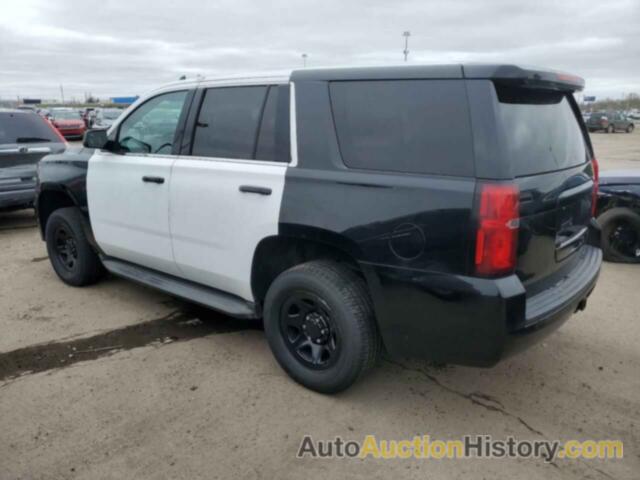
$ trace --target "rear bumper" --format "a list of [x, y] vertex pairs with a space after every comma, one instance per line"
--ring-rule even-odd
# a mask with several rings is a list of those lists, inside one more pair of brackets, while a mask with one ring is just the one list
[[489, 279], [425, 272], [367, 264], [363, 265], [371, 289], [380, 331], [387, 351], [393, 357], [418, 357], [440, 362], [479, 366], [492, 366], [504, 357], [519, 351], [536, 342], [562, 325], [579, 307], [583, 308], [597, 281], [602, 260], [602, 253], [598, 248], [586, 245], [575, 255], [580, 255], [579, 266], [555, 285], [529, 298], [524, 287], [516, 275], [498, 279]]

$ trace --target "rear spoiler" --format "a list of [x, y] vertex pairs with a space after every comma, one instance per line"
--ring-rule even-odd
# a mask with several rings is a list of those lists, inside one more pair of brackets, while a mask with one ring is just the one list
[[469, 79], [491, 79], [498, 83], [514, 85], [533, 88], [539, 88], [562, 91], [580, 91], [584, 89], [585, 84], [585, 80], [578, 76], [566, 73], [549, 70], [540, 70], [520, 67], [513, 65], [479, 65], [463, 65], [463, 77]]

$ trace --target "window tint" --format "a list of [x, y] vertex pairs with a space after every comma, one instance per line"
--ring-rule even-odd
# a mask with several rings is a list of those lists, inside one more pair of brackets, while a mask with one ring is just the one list
[[38, 115], [34, 113], [10, 112], [0, 112], [0, 144], [29, 143], [34, 143], [38, 141], [45, 142], [60, 142], [62, 141], [56, 134], [48, 123]]
[[289, 145], [289, 86], [274, 86], [270, 87], [262, 119], [255, 158], [259, 160], [278, 161], [287, 162], [290, 160]]
[[163, 94], [153, 98], [143, 104], [124, 120], [120, 127], [118, 139], [120, 144], [126, 151], [134, 153], [147, 153], [170, 154], [171, 152], [177, 127], [187, 94], [185, 91]]
[[[561, 92], [527, 89], [512, 87], [498, 86], [499, 111], [507, 157], [514, 165], [515, 176], [523, 176], [554, 171], [578, 165], [587, 161], [587, 153], [584, 137], [567, 95]], [[599, 117], [595, 113], [594, 120]]]
[[331, 82], [330, 87], [331, 101], [341, 153], [346, 165], [353, 168], [431, 174], [467, 176], [473, 175], [472, 143], [464, 83], [457, 80], [399, 80], [395, 81], [373, 81]]
[[254, 155], [254, 148], [260, 120], [268, 87], [264, 86], [236, 87], [215, 88], [207, 89], [199, 114], [195, 130], [192, 155], [197, 156], [215, 157], [239, 159], [252, 159]]

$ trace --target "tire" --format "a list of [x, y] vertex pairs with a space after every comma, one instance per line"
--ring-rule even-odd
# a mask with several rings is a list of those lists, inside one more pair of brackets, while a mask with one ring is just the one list
[[[640, 263], [640, 255], [637, 254], [640, 247], [640, 215], [629, 209], [625, 208], [615, 208], [608, 210], [597, 218], [602, 230], [601, 235], [601, 243], [604, 259], [611, 262], [634, 263]], [[632, 239], [630, 244], [633, 245], [633, 236], [635, 231], [635, 247], [628, 247], [629, 243], [623, 245], [626, 247], [621, 249], [616, 240], [616, 233], [620, 227], [627, 229], [625, 232], [628, 238]]]
[[94, 284], [104, 275], [104, 269], [97, 254], [89, 243], [84, 232], [82, 214], [76, 207], [68, 207], [56, 210], [52, 213], [47, 222], [45, 232], [45, 239], [49, 258], [54, 270], [61, 280], [70, 285], [79, 287]]
[[382, 345], [375, 321], [373, 306], [365, 284], [355, 273], [345, 266], [331, 260], [317, 260], [295, 266], [279, 275], [274, 281], [267, 292], [264, 311], [264, 323], [266, 336], [271, 349], [280, 366], [298, 383], [312, 390], [322, 393], [337, 393], [351, 386], [376, 364], [381, 354]]
[[628, 133], [632, 133], [634, 129], [634, 125], [632, 124], [631, 124], [627, 127], [626, 132]]
[[609, 125], [606, 130], [606, 133], [615, 133], [615, 129], [613, 125]]

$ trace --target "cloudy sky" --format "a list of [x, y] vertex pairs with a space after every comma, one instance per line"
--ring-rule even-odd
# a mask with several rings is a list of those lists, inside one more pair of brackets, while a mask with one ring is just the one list
[[0, 12], [0, 100], [21, 97], [59, 98], [62, 83], [67, 98], [82, 98], [87, 91], [102, 97], [138, 94], [183, 75], [216, 75], [302, 67], [301, 53], [308, 53], [308, 66], [391, 64], [402, 63], [403, 31], [411, 30], [409, 63], [505, 62], [546, 66], [578, 74], [586, 78], [588, 94], [617, 97], [630, 92], [640, 92], [640, 0], [565, 0], [525, 2], [514, 0], [435, 1], [427, 0], [262, 0], [3, 0]]

